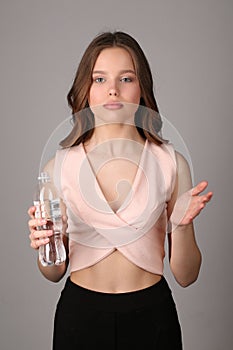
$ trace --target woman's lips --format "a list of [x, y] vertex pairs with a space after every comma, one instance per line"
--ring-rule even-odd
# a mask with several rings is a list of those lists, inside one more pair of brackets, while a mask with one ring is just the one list
[[117, 110], [123, 108], [123, 104], [119, 102], [109, 102], [111, 103], [107, 103], [103, 105], [104, 107], [105, 108], [111, 110]]

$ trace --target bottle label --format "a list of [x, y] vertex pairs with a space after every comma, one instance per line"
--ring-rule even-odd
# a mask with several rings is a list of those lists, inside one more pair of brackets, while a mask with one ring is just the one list
[[61, 217], [60, 202], [60, 200], [58, 199], [53, 199], [55, 200], [50, 200], [50, 209], [51, 217], [52, 219], [56, 219]]

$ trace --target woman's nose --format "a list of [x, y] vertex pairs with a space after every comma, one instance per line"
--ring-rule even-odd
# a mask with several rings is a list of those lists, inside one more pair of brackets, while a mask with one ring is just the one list
[[109, 91], [109, 95], [112, 96], [117, 96], [117, 92], [116, 89], [112, 89]]
[[117, 96], [119, 94], [117, 84], [115, 81], [110, 83], [112, 84], [109, 86], [109, 96]]

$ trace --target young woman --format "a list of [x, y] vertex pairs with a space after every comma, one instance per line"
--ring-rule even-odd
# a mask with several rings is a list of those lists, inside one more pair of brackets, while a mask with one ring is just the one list
[[[72, 109], [74, 124], [72, 131], [61, 143], [62, 149], [57, 152], [55, 159], [51, 160], [46, 167], [60, 192], [63, 209], [68, 221], [68, 234], [63, 234], [69, 260], [70, 273], [58, 303], [55, 317], [53, 349], [131, 349], [135, 348], [181, 350], [182, 346], [181, 332], [176, 309], [170, 289], [163, 275], [164, 242], [168, 230], [170, 268], [176, 280], [183, 288], [197, 280], [201, 263], [201, 255], [195, 239], [193, 221], [212, 197], [212, 193], [200, 194], [208, 187], [205, 180], [192, 189], [189, 166], [181, 154], [175, 152], [171, 144], [162, 139], [160, 131], [162, 125], [153, 91], [153, 83], [150, 68], [141, 47], [130, 35], [122, 32], [108, 33], [97, 36], [87, 48], [80, 63], [68, 97], [68, 102]], [[36, 227], [42, 223], [34, 217], [35, 208], [31, 207], [28, 212], [31, 217], [29, 223], [31, 247], [35, 249], [49, 242], [52, 231], [37, 231]], [[57, 282], [65, 275], [68, 265], [68, 260], [60, 266], [44, 267], [38, 262], [40, 271], [49, 280]]]

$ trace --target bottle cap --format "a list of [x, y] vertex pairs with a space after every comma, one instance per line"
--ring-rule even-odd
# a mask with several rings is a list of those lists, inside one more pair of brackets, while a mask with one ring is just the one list
[[41, 172], [39, 176], [38, 175], [38, 180], [43, 180], [41, 181], [50, 180], [50, 177], [48, 172]]

